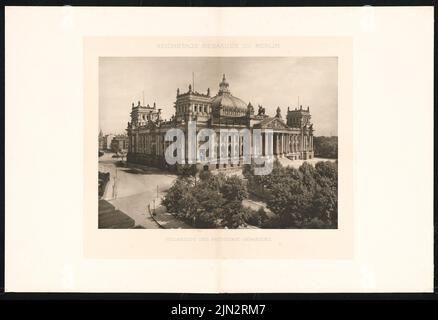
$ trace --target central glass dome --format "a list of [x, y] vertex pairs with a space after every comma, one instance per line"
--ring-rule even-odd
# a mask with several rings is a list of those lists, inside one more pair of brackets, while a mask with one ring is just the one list
[[211, 105], [213, 110], [222, 110], [224, 114], [230, 113], [238, 115], [246, 113], [247, 105], [243, 100], [234, 96], [230, 93], [229, 86], [228, 82], [227, 82], [224, 73], [222, 81], [219, 85], [219, 90], [218, 94], [214, 97], [212, 99]]

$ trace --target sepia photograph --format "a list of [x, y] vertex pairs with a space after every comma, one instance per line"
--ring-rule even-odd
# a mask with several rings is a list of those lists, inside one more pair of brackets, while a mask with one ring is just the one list
[[[196, 298], [202, 294], [245, 295], [254, 300], [267, 294], [303, 296], [334, 293], [336, 298], [344, 292], [357, 297], [403, 293], [427, 294], [434, 291], [433, 129], [434, 93], [434, 11], [432, 7], [279, 7], [275, 8], [83, 7], [67, 6], [39, 7], [5, 7], [5, 254], [4, 291], [19, 299], [19, 293], [70, 293], [93, 298], [102, 292], [109, 301], [129, 293], [137, 298], [172, 295], [176, 300]], [[166, 317], [185, 314], [185, 307], [205, 306], [175, 303], [165, 310]], [[403, 157], [409, 145], [414, 147], [416, 157]], [[204, 311], [195, 308], [199, 317], [217, 309], [207, 307]]]
[[98, 224], [100, 229], [338, 229], [338, 57], [99, 57], [99, 107]]

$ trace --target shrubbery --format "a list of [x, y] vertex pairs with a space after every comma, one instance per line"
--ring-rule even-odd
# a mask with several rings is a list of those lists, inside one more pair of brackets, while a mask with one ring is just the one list
[[263, 225], [269, 218], [267, 214], [263, 208], [261, 208], [257, 211], [249, 208], [245, 208], [244, 218], [247, 223], [254, 226], [260, 227], [264, 226]]

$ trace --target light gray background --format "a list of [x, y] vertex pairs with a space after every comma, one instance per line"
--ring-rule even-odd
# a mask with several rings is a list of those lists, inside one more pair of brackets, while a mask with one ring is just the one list
[[179, 87], [181, 93], [188, 91], [188, 85], [192, 83], [192, 73], [194, 73], [194, 85], [196, 92], [205, 93], [209, 87], [212, 96], [216, 95], [224, 72], [232, 94], [246, 102], [251, 102], [257, 111], [257, 104], [263, 105], [269, 115], [274, 116], [278, 105], [282, 110], [282, 115], [286, 115], [287, 107], [297, 107], [299, 97], [300, 104], [310, 108], [316, 135], [337, 135], [338, 71], [338, 57], [151, 57], [138, 58], [132, 57], [100, 57], [99, 62], [99, 124], [104, 133], [124, 133], [130, 119], [131, 103], [139, 101], [144, 102], [151, 105], [156, 102], [158, 107], [163, 109], [163, 118], [170, 118], [175, 111], [173, 106], [176, 98], [176, 91]]

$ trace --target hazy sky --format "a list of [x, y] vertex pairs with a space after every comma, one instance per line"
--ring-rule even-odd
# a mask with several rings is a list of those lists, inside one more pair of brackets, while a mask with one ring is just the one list
[[251, 102], [257, 112], [257, 104], [263, 105], [270, 116], [274, 116], [276, 108], [280, 106], [284, 119], [288, 107], [295, 108], [299, 100], [303, 107], [309, 106], [316, 135], [337, 135], [337, 112], [338, 94], [337, 57], [306, 57], [302, 58], [278, 57], [227, 57], [223, 58], [207, 57], [186, 57], [130, 58], [104, 57], [99, 59], [99, 125], [104, 133], [123, 133], [130, 119], [131, 103], [143, 100], [142, 95], [144, 90], [144, 103], [152, 105], [155, 101], [158, 108], [162, 108], [163, 118], [168, 120], [175, 111], [173, 106], [176, 98], [176, 91], [179, 87], [181, 93], [186, 92], [192, 80], [192, 71], [195, 75], [194, 87], [197, 92], [205, 93], [209, 87], [212, 96], [216, 95], [224, 72], [232, 94], [246, 102]]

